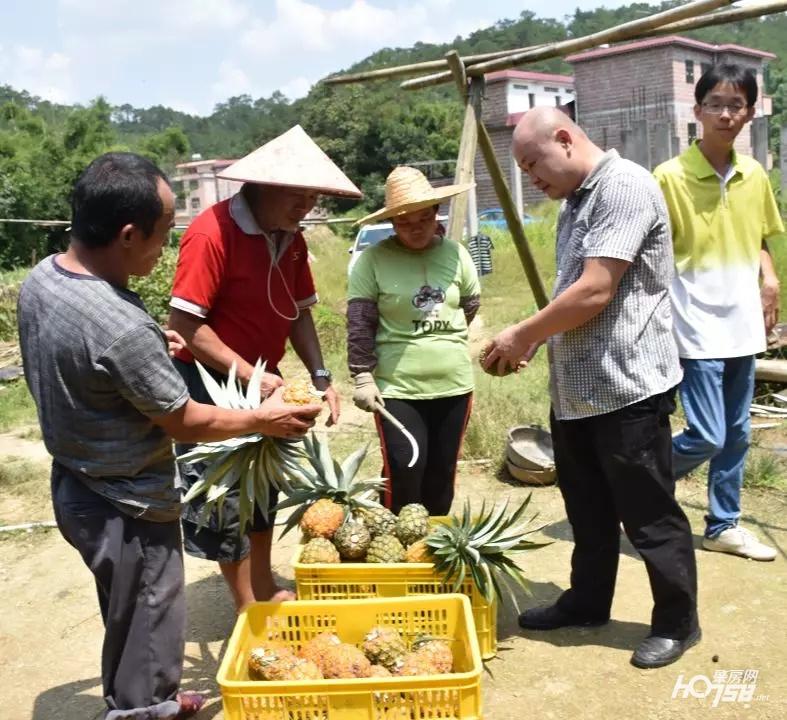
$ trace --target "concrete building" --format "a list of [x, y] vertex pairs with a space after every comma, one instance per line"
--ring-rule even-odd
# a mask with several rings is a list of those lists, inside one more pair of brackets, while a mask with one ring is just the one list
[[[486, 85], [482, 110], [482, 117], [494, 146], [498, 161], [515, 197], [521, 193], [524, 205], [541, 201], [544, 197], [518, 169], [511, 153], [511, 142], [514, 127], [524, 112], [533, 107], [542, 106], [562, 106], [571, 108], [574, 100], [574, 80], [569, 76], [518, 70], [507, 70], [486, 74]], [[477, 207], [479, 211], [500, 206], [480, 151], [475, 158], [475, 178], [477, 186]]]
[[176, 208], [175, 223], [179, 226], [185, 226], [204, 209], [235, 194], [243, 183], [218, 178], [217, 174], [236, 161], [229, 159], [213, 159], [207, 160], [195, 159], [189, 162], [178, 164], [175, 172], [171, 179], [173, 191], [176, 196]]
[[[659, 163], [684, 150], [702, 131], [694, 116], [694, 86], [704, 72], [714, 64], [733, 62], [755, 71], [760, 91], [756, 106], [755, 121], [737, 137], [735, 148], [740, 152], [755, 156], [767, 166], [767, 118], [771, 113], [771, 98], [763, 94], [764, 65], [777, 56], [764, 51], [730, 44], [714, 45], [681, 36], [667, 36], [596, 49], [566, 57], [573, 67], [576, 92], [576, 118], [594, 142], [603, 148], [616, 148], [624, 155], [650, 169]], [[759, 140], [757, 133], [765, 133]]]

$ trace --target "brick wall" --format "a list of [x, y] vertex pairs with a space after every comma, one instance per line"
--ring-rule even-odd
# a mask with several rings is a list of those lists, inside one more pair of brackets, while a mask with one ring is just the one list
[[[701, 127], [694, 116], [694, 86], [701, 76], [704, 65], [727, 61], [738, 63], [757, 71], [758, 87], [762, 88], [762, 64], [759, 59], [735, 53], [717, 54], [680, 45], [667, 45], [591, 59], [574, 63], [574, 71], [578, 121], [594, 142], [605, 149], [623, 147], [623, 136], [637, 121], [646, 120], [651, 139], [651, 156], [656, 157], [658, 153], [654, 145], [655, 125], [670, 124], [672, 135], [678, 138], [678, 152], [688, 148], [690, 124], [695, 124], [697, 135], [701, 135]], [[737, 151], [750, 155], [752, 151], [750, 127], [745, 127], [734, 144]], [[693, 62], [693, 80], [687, 81], [686, 60]], [[760, 96], [758, 106], [761, 114], [765, 104]]]

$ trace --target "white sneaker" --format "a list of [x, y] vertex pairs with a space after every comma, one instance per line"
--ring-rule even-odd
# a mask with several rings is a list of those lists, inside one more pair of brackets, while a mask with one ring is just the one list
[[703, 548], [707, 550], [728, 553], [759, 561], [773, 561], [777, 554], [775, 549], [760, 542], [754, 534], [745, 528], [736, 526], [723, 531], [714, 539], [704, 537], [702, 541]]

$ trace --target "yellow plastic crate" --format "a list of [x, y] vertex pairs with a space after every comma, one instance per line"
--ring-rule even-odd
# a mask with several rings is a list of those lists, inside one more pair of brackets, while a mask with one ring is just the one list
[[[474, 630], [469, 600], [462, 594], [405, 598], [327, 601], [297, 601], [251, 604], [239, 615], [217, 675], [222, 695], [225, 720], [432, 720], [480, 720], [482, 663]], [[455, 673], [433, 676], [269, 682], [250, 680], [246, 661], [250, 650], [264, 640], [280, 640], [295, 649], [321, 632], [333, 631], [345, 642], [360, 645], [366, 632], [378, 623], [393, 626], [408, 636], [422, 632], [451, 639]]]
[[[417, 595], [439, 595], [453, 592], [453, 583], [446, 583], [443, 577], [436, 572], [433, 563], [398, 563], [384, 564], [368, 563], [308, 564], [299, 562], [303, 546], [297, 546], [292, 562], [298, 599], [307, 600], [357, 599], [381, 597], [407, 597]], [[497, 653], [497, 604], [494, 599], [490, 604], [478, 590], [470, 578], [466, 578], [458, 591], [470, 599], [481, 655], [484, 660], [492, 659]]]

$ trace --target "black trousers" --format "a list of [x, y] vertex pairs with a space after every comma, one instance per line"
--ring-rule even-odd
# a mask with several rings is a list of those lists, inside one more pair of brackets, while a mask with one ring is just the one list
[[383, 499], [385, 505], [397, 514], [402, 507], [409, 503], [422, 503], [429, 511], [430, 515], [447, 515], [453, 500], [457, 462], [472, 405], [472, 392], [462, 395], [426, 400], [385, 399], [385, 408], [413, 434], [419, 446], [419, 459], [412, 468], [407, 467], [412, 457], [411, 445], [401, 432], [382, 416], [375, 416], [380, 436], [384, 463], [383, 474], [388, 480]]
[[584, 618], [602, 620], [610, 616], [618, 565], [621, 521], [629, 539], [641, 556], [648, 572], [654, 603], [651, 620], [651, 634], [681, 640], [697, 627], [697, 577], [691, 530], [687, 518], [675, 499], [669, 415], [675, 410], [674, 390], [607, 414], [575, 420], [559, 421], [552, 415], [551, 421], [559, 488], [562, 493], [574, 538], [570, 588], [557, 601], [562, 610]]
[[185, 637], [185, 598], [180, 526], [179, 521], [153, 522], [131, 517], [88, 488], [64, 466], [54, 461], [51, 479], [53, 503], [56, 521], [63, 536], [80, 554], [94, 576], [105, 633], [102, 651], [102, 677], [104, 697], [108, 708], [106, 720], [161, 720], [175, 718], [180, 708], [176, 698], [182, 674]]

